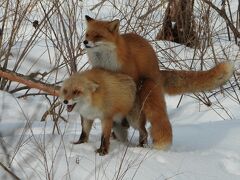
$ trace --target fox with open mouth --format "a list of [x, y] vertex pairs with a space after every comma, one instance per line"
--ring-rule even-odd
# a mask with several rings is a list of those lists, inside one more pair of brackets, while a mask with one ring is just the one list
[[98, 68], [93, 68], [93, 69], [77, 73], [74, 74], [64, 81], [63, 85], [60, 91], [60, 96], [63, 101], [63, 103], [67, 105], [67, 111], [70, 112], [75, 109], [79, 112], [83, 118], [82, 121], [82, 132], [80, 138], [76, 143], [82, 143], [87, 142], [92, 125], [95, 118], [101, 119], [102, 129], [101, 143], [100, 148], [95, 151], [101, 155], [104, 155], [108, 153], [109, 145], [109, 141], [113, 124], [115, 122], [121, 121], [123, 117], [127, 116], [133, 107], [135, 100], [136, 90], [136, 86], [134, 80], [130, 76], [120, 73], [116, 73]]

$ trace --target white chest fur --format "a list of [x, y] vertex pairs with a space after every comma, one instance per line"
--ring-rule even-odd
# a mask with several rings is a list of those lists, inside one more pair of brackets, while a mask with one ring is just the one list
[[76, 110], [79, 111], [80, 114], [86, 119], [92, 120], [96, 118], [100, 118], [101, 119], [103, 115], [101, 111], [97, 108], [93, 106], [92, 105], [89, 101], [88, 99], [80, 99], [82, 100], [77, 103], [77, 105]]
[[110, 70], [115, 71], [119, 70], [121, 67], [117, 59], [117, 55], [114, 47], [108, 46], [104, 45], [106, 46], [101, 46], [93, 48], [88, 49], [87, 52], [87, 53], [89, 57], [90, 62], [93, 67], [99, 67]]

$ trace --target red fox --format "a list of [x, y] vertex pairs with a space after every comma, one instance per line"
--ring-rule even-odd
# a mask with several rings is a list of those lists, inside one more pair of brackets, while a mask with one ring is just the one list
[[158, 59], [154, 50], [148, 41], [142, 37], [134, 33], [119, 34], [119, 20], [108, 21], [96, 20], [86, 15], [87, 27], [84, 43], [86, 48], [90, 64], [94, 67], [98, 67], [126, 74], [133, 78], [136, 84], [140, 84], [139, 98], [143, 107], [143, 115], [151, 122], [151, 134], [154, 147], [158, 149], [167, 149], [172, 143], [172, 128], [168, 118], [164, 97], [164, 93], [175, 95], [176, 94], [189, 93], [210, 90], [219, 86], [226, 82], [231, 76], [233, 72], [233, 66], [229, 63], [221, 63], [209, 71], [200, 72], [190, 71], [159, 71]]
[[70, 112], [75, 108], [79, 111], [83, 118], [82, 121], [82, 132], [80, 138], [76, 143], [83, 143], [88, 141], [89, 134], [94, 119], [97, 118], [101, 119], [102, 129], [101, 143], [100, 148], [96, 150], [100, 155], [104, 155], [108, 153], [109, 145], [109, 140], [112, 128], [113, 122], [117, 122], [127, 115], [132, 108], [135, 100], [136, 90], [136, 85], [132, 78], [127, 75], [118, 73], [114, 73], [109, 71], [98, 68], [94, 68], [90, 70], [79, 73], [75, 73], [69, 78], [65, 80], [61, 88], [60, 92], [60, 96], [63, 100], [63, 103], [67, 105], [67, 110]]

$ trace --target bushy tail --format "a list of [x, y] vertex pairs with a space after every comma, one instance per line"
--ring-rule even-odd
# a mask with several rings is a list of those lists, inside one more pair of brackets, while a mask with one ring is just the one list
[[229, 78], [233, 75], [233, 65], [230, 63], [225, 62], [219, 64], [213, 68], [207, 71], [179, 71], [167, 70], [161, 71], [161, 75], [163, 82], [163, 84], [164, 92], [168, 94], [173, 95], [185, 93], [191, 93], [204, 91], [208, 91], [216, 88], [220, 86], [230, 79]]

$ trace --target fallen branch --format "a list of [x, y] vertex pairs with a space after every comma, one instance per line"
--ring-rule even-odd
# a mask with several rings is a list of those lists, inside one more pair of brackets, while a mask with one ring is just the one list
[[60, 87], [52, 84], [48, 84], [34, 79], [30, 76], [28, 76], [13, 72], [9, 70], [3, 69], [1, 66], [0, 68], [0, 77], [2, 77], [8, 79], [8, 80], [18, 82], [27, 86], [30, 88], [34, 88], [48, 93], [49, 95], [58, 96], [59, 96], [59, 91]]

